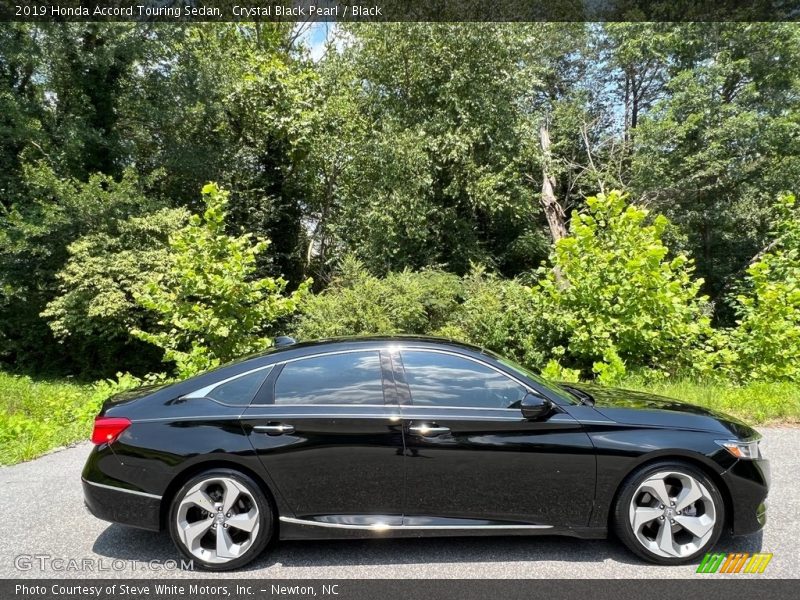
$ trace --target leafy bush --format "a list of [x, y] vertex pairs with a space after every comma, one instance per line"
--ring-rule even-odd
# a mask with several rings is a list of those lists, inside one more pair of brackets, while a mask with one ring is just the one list
[[547, 332], [529, 289], [518, 280], [505, 280], [476, 265], [464, 278], [434, 269], [418, 271], [405, 270], [379, 278], [370, 274], [358, 259], [348, 255], [343, 261], [338, 275], [327, 290], [306, 300], [296, 330], [297, 337], [305, 339], [374, 334], [415, 334], [434, 335], [463, 341], [487, 348], [516, 359], [534, 368], [544, 366]]
[[[68, 245], [69, 258], [57, 276], [60, 295], [51, 301], [41, 315], [49, 320], [55, 336], [62, 341], [70, 340], [74, 349], [79, 343], [88, 355], [93, 348], [102, 347], [103, 355], [99, 358], [103, 366], [117, 363], [119, 354], [128, 354], [144, 362], [142, 368], [152, 367], [145, 344], [130, 337], [130, 330], [144, 326], [148, 315], [135, 301], [134, 295], [141, 292], [146, 283], [163, 274], [168, 263], [168, 237], [186, 224], [189, 215], [185, 209], [162, 209], [150, 214], [116, 221], [105, 230], [87, 235]], [[134, 369], [135, 364], [128, 362], [125, 368]], [[158, 361], [158, 356], [152, 356], [151, 360]], [[95, 363], [99, 359], [95, 350]]]
[[528, 287], [516, 280], [507, 280], [488, 273], [482, 267], [473, 267], [472, 272], [463, 278], [464, 300], [458, 310], [451, 313], [447, 326], [439, 330], [440, 335], [469, 342], [515, 359], [533, 369], [542, 368], [545, 362], [549, 333], [538, 306]]
[[66, 445], [89, 435], [91, 418], [87, 422], [83, 409], [92, 393], [90, 386], [60, 381], [39, 381], [26, 377], [0, 373], [0, 464], [9, 464], [29, 459], [56, 446]]
[[462, 290], [461, 279], [455, 275], [436, 270], [427, 270], [416, 272], [406, 270], [396, 273], [390, 273], [384, 278], [378, 278], [368, 273], [363, 264], [351, 255], [343, 259], [337, 276], [326, 291], [307, 299], [296, 327], [296, 335], [303, 339], [310, 339], [352, 335], [408, 333], [413, 334], [428, 334], [439, 330], [458, 307]]
[[99, 174], [93, 175], [86, 180], [62, 179], [46, 164], [26, 165], [23, 189], [27, 199], [14, 204], [8, 211], [0, 210], [0, 341], [0, 358], [17, 365], [59, 367], [74, 372], [91, 370], [97, 358], [95, 352], [105, 350], [103, 341], [78, 347], [60, 346], [56, 343], [51, 329], [41, 315], [47, 304], [58, 295], [61, 283], [56, 277], [70, 258], [67, 249], [70, 244], [87, 235], [111, 235], [119, 223], [133, 216], [146, 214], [161, 207], [160, 203], [149, 197], [142, 190], [148, 185], [131, 170], [125, 171], [121, 179]]
[[99, 381], [92, 385], [75, 383], [67, 380], [35, 380], [30, 377], [13, 375], [0, 372], [0, 464], [10, 464], [33, 458], [51, 449], [89, 439], [93, 422], [104, 401], [116, 393], [137, 387], [143, 384], [165, 382], [163, 376], [154, 376], [143, 379], [127, 374], [117, 374], [117, 378]]
[[293, 293], [284, 295], [287, 283], [283, 278], [255, 278], [256, 259], [268, 249], [269, 240], [256, 240], [248, 233], [235, 238], [225, 233], [225, 222], [228, 193], [209, 183], [202, 190], [206, 207], [202, 217], [194, 214], [185, 228], [170, 236], [169, 242], [170, 252], [163, 272], [156, 274], [155, 280], [134, 293], [137, 302], [144, 308], [158, 315], [158, 323], [150, 330], [134, 329], [134, 336], [164, 349], [164, 361], [175, 363], [178, 375], [185, 377], [249, 353], [262, 351], [270, 346], [272, 329], [276, 322], [292, 314], [307, 293], [309, 282], [304, 283]]
[[649, 223], [647, 210], [627, 204], [625, 195], [614, 191], [606, 195], [587, 198], [587, 213], [573, 213], [570, 225], [570, 235], [556, 243], [552, 257], [552, 269], [540, 270], [541, 278], [532, 291], [541, 307], [539, 312], [560, 341], [550, 350], [557, 360], [562, 354], [566, 365], [580, 369], [584, 375], [594, 372], [604, 383], [612, 383], [624, 375], [627, 366], [644, 366], [661, 369], [672, 369], [692, 363], [692, 351], [699, 348], [711, 331], [707, 300], [697, 294], [703, 281], [692, 279], [693, 264], [685, 255], [671, 257], [662, 240], [668, 220], [659, 215]]
[[785, 196], [780, 203], [782, 214], [775, 232], [776, 240], [770, 250], [749, 267], [747, 281], [751, 293], [738, 295], [738, 327], [731, 333], [732, 367], [743, 379], [800, 381], [800, 217], [795, 213], [796, 201], [794, 196]]

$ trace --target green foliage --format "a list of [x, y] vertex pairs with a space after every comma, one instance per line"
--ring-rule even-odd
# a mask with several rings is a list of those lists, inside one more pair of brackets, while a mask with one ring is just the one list
[[119, 181], [104, 175], [93, 175], [87, 182], [59, 178], [49, 166], [41, 163], [25, 168], [25, 193], [29, 199], [14, 204], [7, 214], [0, 215], [0, 339], [5, 339], [0, 353], [7, 360], [52, 366], [59, 363], [77, 372], [91, 366], [91, 352], [83, 359], [78, 351], [68, 352], [54, 343], [52, 332], [40, 315], [47, 303], [58, 294], [59, 286], [57, 275], [69, 258], [68, 245], [86, 235], [113, 236], [119, 222], [157, 208], [159, 204], [143, 194], [141, 181], [133, 171], [127, 171]]
[[338, 273], [327, 290], [308, 299], [303, 307], [296, 329], [297, 337], [307, 339], [352, 335], [405, 333], [412, 334], [426, 334], [439, 330], [458, 306], [462, 290], [461, 280], [457, 276], [436, 270], [414, 272], [407, 270], [397, 273], [389, 273], [385, 278], [378, 278], [368, 273], [363, 264], [354, 257], [346, 256]]
[[773, 219], [772, 199], [800, 178], [800, 154], [795, 140], [800, 122], [798, 95], [800, 81], [800, 31], [789, 24], [746, 23], [689, 23], [675, 26], [658, 52], [666, 54], [665, 67], [655, 76], [668, 79], [651, 111], [643, 114], [636, 132], [636, 149], [631, 159], [630, 186], [636, 197], [647, 197], [651, 205], [679, 225], [688, 236], [688, 249], [695, 258], [699, 275], [705, 279], [705, 291], [717, 298], [731, 277], [738, 275], [752, 257], [764, 245]]
[[189, 215], [185, 209], [163, 209], [146, 215], [110, 223], [107, 230], [83, 236], [68, 246], [69, 258], [57, 275], [59, 295], [49, 302], [42, 314], [49, 322], [55, 336], [63, 342], [69, 340], [71, 348], [81, 347], [88, 362], [90, 356], [94, 373], [113, 373], [121, 355], [131, 356], [132, 360], [126, 363], [126, 368], [146, 372], [157, 364], [158, 359], [152, 347], [130, 336], [130, 330], [144, 327], [149, 314], [136, 303], [134, 296], [142, 291], [143, 286], [164, 273], [169, 260], [168, 237], [186, 223]]
[[127, 374], [118, 373], [115, 379], [102, 380], [90, 385], [76, 383], [69, 380], [42, 380], [0, 372], [0, 465], [9, 464], [31, 459], [56, 447], [68, 445], [88, 439], [94, 419], [105, 400], [118, 393], [147, 384], [167, 383], [165, 375], [152, 375], [143, 379]]
[[718, 378], [708, 379], [684, 376], [674, 377], [649, 377], [646, 372], [633, 372], [619, 382], [619, 387], [667, 396], [738, 417], [751, 424], [784, 423], [800, 423], [800, 387], [793, 383], [783, 382], [750, 382], [739, 386]]
[[[210, 179], [230, 190], [223, 235], [270, 239], [269, 250], [239, 261], [232, 277], [253, 284], [270, 276], [280, 299], [314, 273], [319, 296], [297, 327], [308, 335], [381, 331], [439, 332], [490, 347], [540, 369], [568, 376], [570, 368], [611, 383], [639, 364], [673, 372], [691, 363], [695, 371], [747, 378], [795, 378], [792, 250], [785, 244], [746, 269], [782, 215], [770, 200], [800, 179], [800, 68], [798, 28], [780, 23], [349, 24], [338, 28], [323, 58], [311, 61], [291, 23], [218, 23], [179, 28], [141, 23], [19, 23], [0, 30], [0, 360], [15, 369], [106, 376], [122, 368], [140, 374], [155, 366], [157, 347], [129, 334], [133, 328], [155, 335], [185, 331], [176, 348], [192, 369], [218, 361], [210, 346], [229, 356], [223, 302], [178, 281], [178, 253], [165, 242], [178, 226], [165, 207], [202, 210], [195, 191]], [[567, 214], [595, 192], [624, 186], [643, 204], [672, 222], [641, 217], [640, 233], [626, 208], [617, 220], [630, 230], [617, 235], [598, 217], [595, 237], [580, 217], [572, 224], [575, 232], [553, 252], [557, 275], [542, 272], [532, 294], [523, 285], [550, 250], [539, 202], [543, 170], [550, 174], [557, 202]], [[153, 277], [183, 292], [171, 300], [179, 322], [131, 298], [149, 295], [140, 284]], [[291, 310], [279, 308], [273, 317], [255, 318], [237, 349], [259, 348], [272, 331], [291, 326]], [[325, 290], [335, 267], [350, 253], [365, 265], [361, 282], [351, 284], [340, 274], [329, 295]], [[231, 282], [232, 305], [253, 300]], [[191, 268], [185, 259], [187, 278], [203, 280], [207, 266]], [[735, 331], [708, 329], [709, 306], [717, 327], [742, 322]], [[703, 282], [692, 281], [692, 267], [682, 256], [692, 256]], [[549, 153], [541, 147], [540, 128], [549, 132]], [[472, 264], [486, 265], [488, 272], [471, 272]]]
[[[320, 133], [309, 149], [307, 168], [316, 193], [312, 205], [317, 223], [316, 240], [325, 261], [336, 265], [338, 257], [329, 255], [338, 248], [356, 255], [373, 274], [397, 273], [405, 268], [442, 268], [461, 275], [469, 270], [471, 262], [483, 262], [510, 274], [520, 273], [543, 258], [542, 233], [532, 222], [537, 211], [533, 190], [516, 164], [526, 138], [520, 126], [524, 112], [518, 109], [526, 83], [520, 58], [527, 46], [526, 28], [498, 28], [486, 25], [416, 24], [384, 24], [379, 28], [357, 24], [340, 29], [346, 42], [341, 51], [331, 50], [320, 66]], [[541, 254], [517, 252], [520, 242]]]
[[74, 335], [95, 336], [106, 342], [124, 334], [142, 321], [141, 311], [134, 299], [134, 294], [139, 293], [147, 282], [163, 274], [169, 257], [168, 237], [185, 225], [189, 215], [185, 209], [162, 209], [153, 213], [118, 221], [105, 231], [84, 236], [68, 246], [69, 258], [63, 269], [57, 274], [60, 295], [50, 302], [43, 314], [49, 321], [56, 336], [63, 339]]
[[798, 216], [795, 197], [791, 195], [780, 198], [779, 207], [781, 215], [775, 233], [776, 238], [772, 247], [748, 268], [747, 282], [750, 292], [738, 295], [738, 326], [731, 334], [731, 350], [735, 353], [730, 362], [734, 371], [746, 380], [783, 380], [800, 382], [800, 216]]
[[553, 350], [556, 355], [564, 353], [568, 364], [578, 368], [585, 374], [593, 372], [608, 383], [620, 378], [628, 367], [676, 368], [691, 362], [691, 353], [711, 332], [706, 299], [698, 295], [701, 281], [692, 279], [692, 262], [683, 255], [671, 257], [662, 239], [668, 220], [658, 215], [649, 224], [647, 210], [627, 204], [624, 194], [614, 191], [587, 199], [587, 212], [573, 213], [569, 236], [557, 242], [552, 257], [552, 268], [540, 271], [542, 278], [532, 291], [541, 303], [541, 313], [561, 341]]
[[474, 266], [471, 272], [463, 278], [464, 300], [459, 309], [450, 314], [447, 326], [438, 332], [448, 337], [465, 341], [484, 347], [514, 359], [533, 369], [544, 367], [546, 355], [548, 333], [538, 305], [526, 286], [516, 280], [507, 280], [486, 272], [483, 268]]
[[577, 369], [570, 369], [563, 367], [556, 359], [550, 359], [545, 366], [541, 373], [542, 376], [547, 379], [558, 382], [576, 382], [580, 381], [580, 371]]
[[41, 381], [0, 372], [0, 464], [9, 464], [32, 458], [54, 447], [68, 444], [88, 436], [94, 416], [86, 417], [87, 400], [92, 392], [90, 386], [77, 384], [66, 381]]
[[185, 228], [170, 236], [167, 268], [141, 290], [133, 290], [136, 301], [144, 308], [158, 315], [158, 324], [148, 331], [135, 329], [133, 335], [163, 349], [165, 362], [174, 362], [180, 376], [185, 377], [249, 353], [263, 351], [271, 345], [270, 336], [275, 325], [295, 311], [306, 293], [310, 282], [306, 282], [289, 295], [284, 295], [286, 281], [281, 278], [255, 278], [256, 260], [269, 246], [268, 240], [254, 240], [250, 233], [235, 237], [225, 234], [225, 219], [229, 195], [215, 184], [207, 184], [203, 189], [205, 210], [202, 216], [193, 215]]

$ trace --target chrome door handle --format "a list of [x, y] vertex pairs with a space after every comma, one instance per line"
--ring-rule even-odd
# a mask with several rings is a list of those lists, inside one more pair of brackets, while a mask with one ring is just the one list
[[436, 426], [421, 425], [417, 426], [413, 426], [409, 427], [409, 431], [419, 434], [423, 436], [430, 436], [437, 435], [450, 432], [450, 428], [446, 427]]
[[273, 425], [259, 425], [253, 427], [253, 431], [259, 433], [266, 433], [269, 435], [279, 435], [293, 433], [295, 430], [294, 426], [285, 424], [277, 424]]

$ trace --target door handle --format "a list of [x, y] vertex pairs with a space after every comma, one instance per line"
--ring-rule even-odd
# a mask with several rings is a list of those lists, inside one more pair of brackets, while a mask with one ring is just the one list
[[419, 434], [423, 436], [432, 436], [450, 432], [450, 428], [441, 426], [431, 425], [420, 425], [416, 426], [410, 426], [409, 431]]
[[294, 426], [286, 424], [275, 424], [271, 425], [258, 425], [253, 427], [253, 431], [259, 433], [266, 433], [269, 435], [280, 435], [293, 433], [295, 430]]

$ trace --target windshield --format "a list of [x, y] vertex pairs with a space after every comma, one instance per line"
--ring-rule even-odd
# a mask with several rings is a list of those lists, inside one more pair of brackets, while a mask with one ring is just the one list
[[514, 371], [520, 375], [533, 381], [559, 397], [572, 404], [576, 404], [576, 398], [564, 389], [534, 373], [524, 366], [510, 359], [491, 353], [493, 357], [505, 366]]

